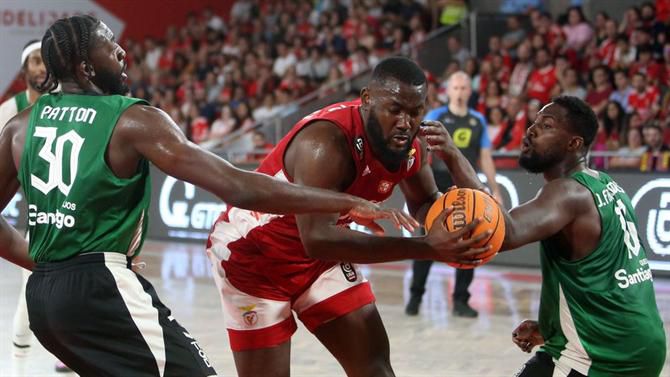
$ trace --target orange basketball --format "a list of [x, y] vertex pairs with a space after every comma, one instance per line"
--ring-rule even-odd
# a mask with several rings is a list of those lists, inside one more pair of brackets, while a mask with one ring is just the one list
[[[437, 216], [446, 208], [452, 206], [454, 210], [445, 221], [446, 228], [450, 231], [454, 231], [460, 229], [478, 217], [481, 221], [472, 234], [466, 235], [466, 239], [492, 229], [491, 236], [472, 247], [482, 247], [486, 245], [492, 246], [487, 252], [477, 255], [472, 259], [481, 259], [483, 264], [489, 262], [501, 248], [505, 235], [505, 223], [501, 208], [491, 196], [482, 191], [465, 188], [455, 188], [442, 195], [430, 208], [426, 216], [425, 226], [428, 231]], [[468, 269], [474, 266], [454, 263], [447, 263], [454, 267]]]

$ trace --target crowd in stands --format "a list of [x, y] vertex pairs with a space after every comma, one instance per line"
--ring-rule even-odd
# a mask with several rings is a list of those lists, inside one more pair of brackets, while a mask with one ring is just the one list
[[[621, 19], [616, 19], [601, 11], [588, 21], [579, 7], [574, 7], [555, 19], [547, 13], [532, 9], [526, 16], [508, 16], [506, 32], [489, 37], [487, 55], [475, 58], [454, 36], [449, 39], [448, 46], [452, 60], [441, 78], [432, 84], [430, 102], [433, 107], [441, 105], [444, 99], [447, 77], [455, 70], [462, 69], [471, 75], [473, 90], [471, 106], [485, 115], [489, 123], [488, 130], [495, 149], [500, 152], [513, 152], [518, 150], [525, 130], [534, 120], [539, 109], [554, 96], [563, 94], [580, 97], [590, 104], [599, 118], [600, 128], [592, 149], [599, 152], [611, 152], [592, 159], [592, 164], [599, 168], [631, 168], [646, 171], [670, 171], [670, 44], [668, 20], [658, 19], [653, 2], [628, 8]], [[497, 160], [498, 167], [515, 167], [517, 162], [513, 158]]]
[[[128, 55], [128, 73], [132, 86], [132, 95], [146, 99], [170, 114], [191, 140], [207, 147], [215, 147], [237, 130], [251, 130], [263, 122], [295, 111], [295, 99], [315, 91], [322, 96], [327, 96], [332, 84], [345, 77], [351, 77], [373, 65], [386, 55], [397, 51], [410, 56], [430, 28], [431, 16], [427, 9], [413, 1], [390, 2], [372, 1], [353, 1], [350, 6], [343, 6], [340, 1], [322, 1], [316, 6], [309, 0], [285, 0], [279, 1], [239, 0], [234, 3], [227, 21], [209, 10], [189, 15], [185, 27], [169, 27], [163, 40], [126, 41], [125, 45]], [[249, 144], [253, 145], [253, 134], [248, 132]], [[246, 155], [262, 158], [262, 154], [254, 153]]]

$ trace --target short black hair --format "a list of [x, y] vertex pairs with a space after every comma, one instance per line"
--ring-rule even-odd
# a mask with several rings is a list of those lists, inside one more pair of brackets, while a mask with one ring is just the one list
[[41, 54], [47, 73], [46, 79], [38, 89], [44, 92], [51, 91], [57, 87], [60, 80], [73, 77], [76, 67], [83, 61], [87, 61], [91, 44], [91, 36], [100, 23], [100, 20], [88, 15], [77, 15], [60, 19], [53, 23], [45, 33], [42, 41]]
[[397, 56], [393, 56], [385, 59], [378, 63], [372, 73], [371, 81], [382, 84], [390, 79], [414, 86], [422, 85], [426, 83], [426, 77], [422, 69], [412, 60], [405, 57]]
[[584, 144], [587, 149], [590, 147], [594, 140], [598, 130], [598, 120], [596, 114], [586, 102], [577, 97], [571, 96], [559, 96], [552, 99], [553, 103], [560, 106], [566, 110], [568, 124], [577, 135], [581, 136], [584, 140]]

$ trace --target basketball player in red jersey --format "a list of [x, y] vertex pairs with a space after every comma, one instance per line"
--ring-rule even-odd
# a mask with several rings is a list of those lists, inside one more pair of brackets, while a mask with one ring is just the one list
[[[349, 376], [394, 376], [389, 359], [389, 343], [369, 284], [353, 263], [371, 263], [410, 259], [431, 259], [443, 261], [465, 261], [467, 257], [487, 249], [471, 249], [471, 245], [489, 234], [465, 242], [461, 237], [476, 226], [476, 221], [451, 234], [442, 226], [434, 226], [425, 237], [411, 238], [380, 237], [350, 230], [346, 227], [350, 219], [336, 215], [268, 215], [232, 208], [220, 216], [213, 228], [208, 244], [208, 253], [214, 264], [214, 276], [221, 293], [226, 323], [239, 377], [264, 376], [288, 377], [290, 373], [290, 339], [296, 328], [293, 312], [336, 358]], [[257, 171], [291, 182], [348, 193], [376, 202], [381, 202], [388, 198], [397, 184], [403, 192], [412, 215], [421, 220], [439, 194], [422, 145], [416, 138], [425, 109], [426, 81], [423, 71], [410, 59], [395, 57], [380, 62], [374, 71], [368, 87], [362, 90], [360, 100], [335, 104], [309, 115], [296, 124], [261, 164]], [[436, 223], [441, 225], [449, 211], [444, 211]]]

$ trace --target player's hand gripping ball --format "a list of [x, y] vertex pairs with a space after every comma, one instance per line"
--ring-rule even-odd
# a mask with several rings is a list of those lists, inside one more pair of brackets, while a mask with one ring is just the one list
[[[495, 200], [485, 192], [466, 188], [454, 188], [442, 195], [430, 208], [426, 216], [425, 225], [429, 231], [436, 217], [446, 208], [451, 206], [455, 210], [445, 219], [445, 225], [448, 231], [456, 231], [479, 217], [481, 221], [472, 233], [465, 236], [466, 239], [491, 230], [491, 236], [477, 244], [472, 245], [473, 248], [491, 245], [489, 250], [473, 257], [474, 260], [481, 259], [480, 266], [490, 261], [501, 248], [505, 235], [505, 225], [504, 216], [501, 209]], [[464, 269], [473, 268], [476, 266], [453, 263], [447, 263], [451, 266]]]

